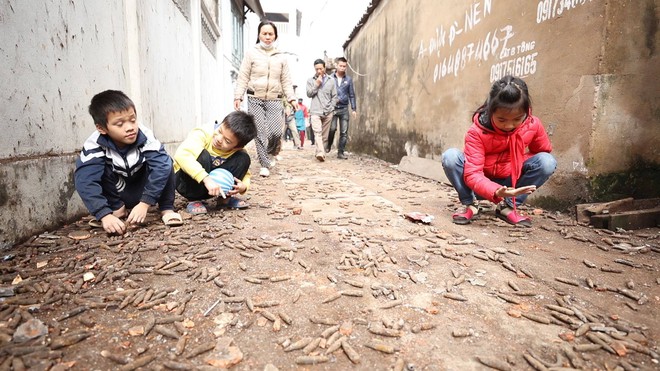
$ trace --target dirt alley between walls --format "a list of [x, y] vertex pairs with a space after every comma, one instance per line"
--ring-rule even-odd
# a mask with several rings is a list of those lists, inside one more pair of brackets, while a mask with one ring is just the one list
[[[660, 288], [658, 269], [660, 230], [608, 231], [577, 224], [573, 215], [530, 208], [523, 209], [533, 215], [533, 228], [515, 228], [496, 218], [492, 204], [469, 226], [452, 225], [451, 214], [459, 205], [454, 190], [448, 185], [399, 171], [396, 166], [372, 158], [355, 155], [340, 161], [333, 150], [322, 164], [314, 159], [312, 146], [293, 151], [288, 143], [269, 179], [258, 177], [258, 166], [253, 159], [253, 179], [246, 210], [216, 210], [211, 202], [208, 215], [186, 215], [184, 200], [176, 199], [186, 223], [180, 227], [164, 227], [153, 211], [147, 225], [133, 228], [124, 236], [111, 236], [88, 226], [89, 217], [37, 236], [0, 254], [0, 370], [206, 370], [228, 368], [239, 370], [510, 370], [580, 369], [597, 370], [660, 370], [658, 352]], [[433, 216], [428, 224], [406, 217], [412, 211]]]

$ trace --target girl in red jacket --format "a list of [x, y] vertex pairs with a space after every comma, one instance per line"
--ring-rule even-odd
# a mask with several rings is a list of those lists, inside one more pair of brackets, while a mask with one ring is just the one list
[[506, 76], [492, 84], [488, 99], [473, 115], [473, 122], [466, 135], [464, 152], [454, 148], [446, 150], [442, 156], [442, 166], [449, 180], [458, 193], [460, 201], [466, 208], [452, 215], [453, 222], [457, 224], [468, 224], [478, 215], [479, 209], [475, 201], [475, 197], [497, 203], [496, 216], [513, 225], [531, 226], [530, 218], [519, 213], [516, 208], [523, 203], [529, 195], [546, 182], [556, 169], [556, 159], [550, 154], [552, 146], [540, 119], [531, 115], [531, 101], [526, 83], [522, 79], [511, 76]]

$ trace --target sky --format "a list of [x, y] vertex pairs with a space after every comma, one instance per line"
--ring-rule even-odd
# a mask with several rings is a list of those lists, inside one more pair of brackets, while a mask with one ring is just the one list
[[343, 55], [343, 51], [342, 46], [366, 10], [370, 0], [313, 0], [311, 1], [304, 1], [301, 5], [303, 13], [303, 36], [308, 39], [308, 46], [312, 52], [322, 53], [324, 49], [328, 51], [328, 55], [335, 56], [339, 56]]

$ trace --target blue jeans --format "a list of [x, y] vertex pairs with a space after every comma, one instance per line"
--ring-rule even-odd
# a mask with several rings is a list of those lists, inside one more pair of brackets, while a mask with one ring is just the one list
[[[464, 178], [464, 166], [465, 158], [464, 154], [460, 149], [452, 148], [445, 151], [442, 155], [442, 165], [447, 178], [458, 193], [461, 204], [466, 205], [472, 204], [475, 199], [475, 194], [466, 184]], [[516, 187], [520, 187], [532, 185], [536, 185], [537, 188], [544, 184], [555, 171], [557, 163], [555, 158], [550, 153], [542, 152], [535, 155], [524, 162], [522, 168], [521, 175], [516, 184]], [[511, 177], [500, 179], [490, 179], [501, 185], [509, 187], [512, 186]], [[515, 197], [516, 206], [518, 206], [524, 203], [528, 195], [520, 195]], [[513, 198], [506, 198], [505, 201], [508, 206], [513, 207]], [[477, 198], [484, 199], [484, 198], [477, 195]]]
[[340, 133], [339, 141], [338, 146], [338, 153], [340, 154], [345, 151], [345, 147], [347, 143], [347, 134], [349, 123], [349, 111], [348, 106], [342, 108], [338, 108], [334, 111], [334, 115], [331, 124], [329, 132], [328, 137], [327, 149], [330, 149], [334, 140], [334, 136], [337, 129], [337, 121], [339, 121]]

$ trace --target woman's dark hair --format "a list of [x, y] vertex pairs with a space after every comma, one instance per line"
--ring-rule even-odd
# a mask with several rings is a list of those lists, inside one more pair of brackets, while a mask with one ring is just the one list
[[528, 92], [528, 88], [526, 84], [521, 78], [508, 75], [493, 83], [488, 98], [481, 107], [476, 110], [474, 114], [486, 114], [488, 119], [486, 122], [490, 122], [490, 118], [495, 111], [501, 108], [509, 110], [520, 109], [525, 113], [528, 113], [531, 107], [531, 99]]
[[260, 41], [259, 37], [261, 30], [263, 26], [269, 25], [273, 28], [275, 37], [274, 41], [275, 40], [277, 40], [278, 36], [278, 32], [277, 28], [273, 22], [269, 20], [264, 20], [262, 21], [261, 21], [258, 27], [257, 39], [256, 43], [257, 45]]
[[92, 99], [88, 110], [94, 121], [95, 125], [98, 125], [107, 130], [107, 117], [109, 113], [126, 111], [131, 108], [136, 111], [135, 106], [131, 99], [126, 94], [121, 91], [113, 90], [107, 90], [95, 95]]

